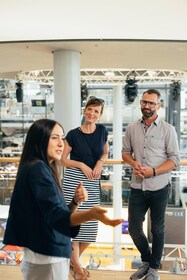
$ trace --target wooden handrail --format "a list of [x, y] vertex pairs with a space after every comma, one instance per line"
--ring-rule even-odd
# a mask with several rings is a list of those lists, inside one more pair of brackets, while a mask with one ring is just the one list
[[[20, 158], [18, 157], [0, 157], [0, 162], [15, 163], [19, 163]], [[119, 164], [126, 164], [123, 160], [113, 159], [109, 159], [107, 160], [106, 160], [105, 164], [114, 164], [112, 165]], [[179, 165], [187, 165], [187, 159], [184, 159], [180, 161]]]
[[[121, 160], [112, 159], [108, 159], [105, 163], [106, 164], [126, 164], [125, 161]], [[187, 165], [187, 159], [184, 159], [180, 161], [179, 165]]]
[[19, 163], [20, 158], [18, 157], [0, 157], [0, 162], [15, 163]]

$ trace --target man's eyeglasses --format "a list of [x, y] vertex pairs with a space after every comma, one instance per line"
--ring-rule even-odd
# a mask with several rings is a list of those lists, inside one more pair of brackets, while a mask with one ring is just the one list
[[144, 100], [140, 100], [140, 105], [142, 106], [146, 106], [147, 105], [151, 108], [155, 108], [157, 104], [160, 104], [158, 103], [157, 103], [149, 101]]
[[91, 100], [95, 100], [102, 104], [106, 103], [105, 102], [103, 99], [95, 97], [96, 96], [90, 96], [88, 100], [88, 101]]

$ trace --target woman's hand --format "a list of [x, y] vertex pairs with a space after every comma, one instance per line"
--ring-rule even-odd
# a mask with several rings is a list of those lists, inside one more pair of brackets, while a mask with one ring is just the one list
[[70, 220], [71, 226], [76, 226], [91, 220], [94, 219], [101, 221], [103, 224], [108, 225], [113, 227], [118, 225], [122, 223], [123, 219], [112, 219], [110, 218], [106, 215], [107, 211], [99, 206], [95, 206], [91, 208], [91, 209], [79, 212], [76, 212], [76, 211], [71, 214]]
[[83, 183], [81, 181], [77, 187], [76, 186], [74, 197], [77, 203], [79, 204], [83, 202], [88, 200], [88, 195], [87, 190], [83, 187]]
[[81, 169], [84, 174], [85, 175], [87, 179], [92, 180], [94, 179], [93, 175], [93, 171], [90, 167], [83, 163], [81, 165]]
[[102, 167], [102, 162], [99, 160], [98, 160], [93, 170], [93, 178], [95, 179], [99, 179], [101, 177]]
[[108, 211], [104, 209], [99, 206], [95, 206], [89, 210], [92, 212], [92, 213], [95, 219], [99, 220], [100, 221], [106, 225], [108, 225], [114, 227], [120, 224], [125, 220], [123, 219], [113, 219], [109, 218], [106, 214], [107, 212]]

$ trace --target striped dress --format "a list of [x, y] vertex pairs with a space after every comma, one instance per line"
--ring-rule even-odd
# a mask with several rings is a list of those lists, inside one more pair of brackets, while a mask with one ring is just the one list
[[[96, 163], [102, 155], [104, 150], [104, 146], [107, 140], [108, 133], [104, 125], [100, 124], [96, 124], [96, 129], [93, 133], [85, 134], [78, 128], [69, 131], [66, 137], [67, 142], [72, 148], [70, 155], [70, 159], [85, 163], [88, 166], [93, 169]], [[70, 203], [74, 195], [75, 189], [78, 185], [81, 180], [83, 185], [86, 189], [88, 193], [88, 201], [83, 202], [78, 208], [78, 211], [84, 211], [92, 207], [100, 204], [100, 183], [99, 179], [92, 180], [88, 180], [81, 170], [77, 168], [69, 167], [65, 169], [63, 180], [63, 192], [67, 203]], [[95, 242], [96, 240], [98, 229], [98, 221], [92, 220], [81, 225], [79, 233], [77, 237], [72, 240], [79, 242], [89, 242], [87, 243]]]
[[[96, 205], [100, 205], [100, 190], [99, 181], [98, 179], [94, 180], [87, 180], [87, 179], [80, 169], [74, 168], [66, 168], [66, 170], [64, 174], [63, 185], [63, 191], [67, 204], [69, 204], [74, 196], [75, 188], [81, 180], [83, 183], [83, 185], [86, 189], [88, 193], [88, 200], [84, 202], [78, 207], [77, 211], [82, 211], [87, 210], [91, 208]], [[79, 233], [76, 238], [73, 239], [73, 241], [82, 242], [89, 242], [87, 243], [95, 242], [96, 240], [98, 229], [98, 221], [96, 220], [92, 220], [90, 221], [85, 223], [81, 225], [79, 232]]]

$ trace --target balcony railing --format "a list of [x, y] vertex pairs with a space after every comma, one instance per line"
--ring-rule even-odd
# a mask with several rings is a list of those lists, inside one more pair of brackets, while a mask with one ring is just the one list
[[[183, 269], [187, 274], [187, 269], [185, 269], [187, 257], [187, 219], [186, 215], [187, 193], [183, 192], [187, 185], [187, 159], [182, 159], [176, 170], [172, 171], [172, 190], [171, 195], [166, 213], [166, 240], [163, 258], [163, 269], [166, 270], [167, 265], [164, 263], [169, 261], [171, 264], [175, 261], [177, 269], [177, 273], [182, 273], [180, 269], [180, 264], [182, 264]], [[120, 234], [118, 230], [99, 225], [99, 230], [97, 242], [91, 245], [82, 257], [82, 261], [85, 264], [89, 262], [90, 268], [94, 268], [94, 260], [97, 265], [98, 256], [102, 266], [113, 265], [117, 263], [120, 264], [122, 270], [130, 263], [131, 269], [138, 262], [140, 262], [140, 257], [125, 227], [129, 225], [124, 224], [124, 228], [121, 227]], [[121, 176], [116, 176], [117, 166], [121, 170], [129, 169], [129, 167], [123, 160], [113, 159], [109, 159], [105, 162], [104, 167], [108, 172], [110, 178], [104, 178], [101, 181], [101, 203], [102, 207], [106, 207], [108, 211], [108, 215], [116, 216], [120, 213], [126, 222], [128, 220], [127, 213], [128, 193], [130, 189], [129, 184], [131, 178], [124, 176], [120, 172]], [[17, 172], [16, 169], [19, 163], [20, 157], [0, 157], [0, 206], [8, 207], [11, 199], [11, 195], [13, 190]], [[171, 228], [170, 219], [173, 214], [172, 225], [173, 227], [176, 222], [176, 230], [180, 227], [180, 232], [178, 240], [172, 235]], [[147, 216], [145, 226], [145, 230], [149, 236], [149, 219]], [[0, 222], [4, 223], [6, 220], [0, 217]], [[1, 234], [0, 239], [1, 241], [3, 237]], [[110, 260], [110, 264], [105, 259]], [[179, 225], [179, 219], [181, 224]]]

